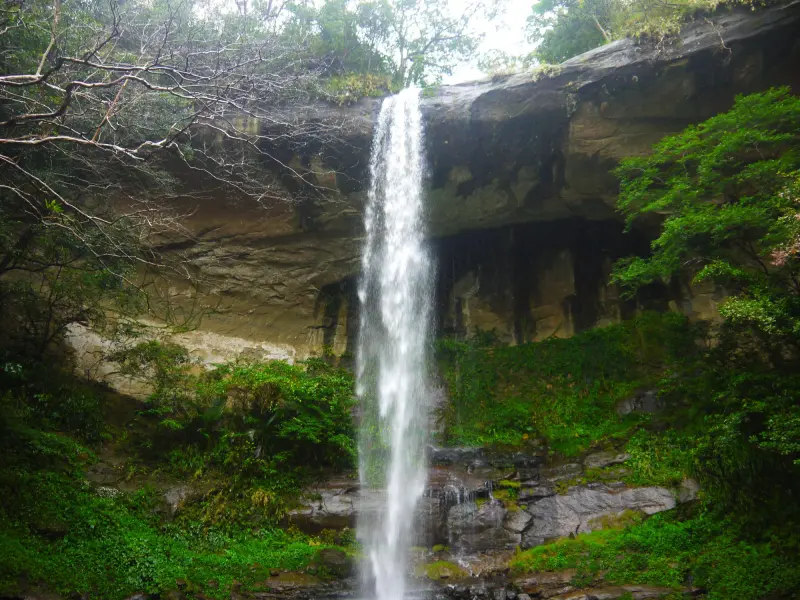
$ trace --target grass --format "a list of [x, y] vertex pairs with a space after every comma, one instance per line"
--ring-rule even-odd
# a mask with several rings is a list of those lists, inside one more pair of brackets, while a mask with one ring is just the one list
[[36, 472], [2, 472], [4, 495], [17, 490], [13, 508], [3, 505], [0, 528], [0, 594], [15, 594], [20, 575], [30, 582], [44, 582], [48, 588], [61, 594], [85, 594], [89, 597], [111, 600], [128, 597], [136, 592], [163, 593], [176, 588], [183, 582], [211, 597], [227, 597], [235, 580], [246, 588], [269, 578], [271, 569], [296, 570], [314, 568], [319, 549], [333, 547], [319, 539], [268, 527], [240, 528], [234, 531], [204, 527], [199, 522], [175, 524], [162, 523], [154, 511], [158, 496], [146, 490], [130, 495], [107, 497], [98, 494], [74, 474], [45, 470]]
[[573, 539], [566, 539], [518, 553], [510, 562], [513, 574], [570, 569], [576, 569], [575, 584], [586, 585], [599, 579], [614, 585], [641, 584], [680, 588], [691, 581], [694, 586], [708, 589], [707, 600], [731, 600], [740, 598], [791, 597], [791, 593], [800, 588], [800, 571], [796, 555], [789, 551], [779, 553], [768, 542], [746, 543], [735, 538], [735, 529], [730, 524], [713, 520], [702, 514], [681, 521], [673, 511], [648, 518], [632, 515], [625, 521], [634, 523], [622, 529], [607, 529], [579, 535]]

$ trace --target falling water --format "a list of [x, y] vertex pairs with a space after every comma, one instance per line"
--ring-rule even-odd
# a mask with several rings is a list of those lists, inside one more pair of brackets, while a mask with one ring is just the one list
[[359, 290], [361, 309], [357, 380], [357, 392], [363, 406], [360, 445], [360, 475], [362, 488], [375, 487], [385, 489], [385, 500], [379, 510], [367, 511], [365, 506], [359, 521], [359, 537], [364, 547], [366, 558], [363, 572], [367, 591], [379, 600], [400, 600], [404, 596], [407, 555], [412, 540], [415, 507], [424, 490], [426, 472], [423, 451], [426, 439], [425, 414], [428, 392], [426, 369], [427, 338], [430, 318], [431, 264], [424, 242], [422, 187], [424, 171], [422, 126], [418, 90], [407, 89], [383, 102], [374, 137], [370, 168], [371, 182], [365, 216], [366, 237]]

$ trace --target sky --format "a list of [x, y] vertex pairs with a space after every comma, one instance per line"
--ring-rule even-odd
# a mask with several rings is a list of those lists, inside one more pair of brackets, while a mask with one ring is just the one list
[[[483, 54], [491, 50], [501, 50], [509, 54], [520, 55], [529, 53], [534, 48], [525, 40], [525, 22], [536, 0], [505, 0], [505, 12], [492, 22], [477, 16], [473, 27], [480, 33], [484, 35], [484, 39], [479, 48], [477, 54]], [[442, 83], [451, 84], [474, 80], [486, 77], [477, 67], [477, 59], [471, 62], [460, 65], [455, 68], [453, 74], [444, 78]], [[448, 0], [454, 10], [458, 10], [459, 5], [467, 5], [469, 0]]]

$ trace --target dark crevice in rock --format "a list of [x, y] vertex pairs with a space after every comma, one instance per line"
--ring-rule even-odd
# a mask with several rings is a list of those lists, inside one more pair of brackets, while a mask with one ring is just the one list
[[[489, 331], [496, 328], [500, 334], [508, 322], [512, 342], [523, 343], [548, 335], [570, 334], [596, 326], [605, 319], [617, 320], [620, 314], [629, 312], [633, 309], [608, 287], [608, 280], [612, 262], [622, 256], [647, 253], [649, 240], [646, 234], [638, 230], [625, 234], [620, 221], [591, 221], [583, 219], [567, 219], [548, 223], [521, 224], [498, 229], [466, 232], [434, 241], [439, 268], [437, 280], [437, 321], [441, 333], [465, 336], [474, 333], [476, 328]], [[659, 288], [657, 297], [680, 297]], [[643, 302], [650, 304], [646, 293]]]

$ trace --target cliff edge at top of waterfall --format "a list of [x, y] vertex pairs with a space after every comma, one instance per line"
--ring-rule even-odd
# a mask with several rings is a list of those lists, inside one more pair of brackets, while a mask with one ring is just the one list
[[[442, 85], [434, 88], [422, 99], [422, 110], [427, 120], [437, 123], [444, 121], [500, 121], [530, 113], [546, 113], [552, 111], [562, 111], [565, 119], [575, 107], [571, 95], [590, 87], [622, 83], [637, 83], [637, 79], [672, 63], [705, 54], [718, 56], [730, 61], [739, 61], [742, 45], [756, 38], [794, 32], [800, 30], [800, 1], [793, 1], [755, 12], [745, 9], [729, 10], [712, 18], [689, 23], [675, 39], [665, 41], [624, 39], [596, 48], [558, 65], [452, 85]], [[331, 111], [348, 116], [352, 133], [367, 134], [374, 123], [382, 98], [364, 98], [353, 105]], [[748, 73], [741, 73], [743, 79]]]

